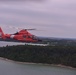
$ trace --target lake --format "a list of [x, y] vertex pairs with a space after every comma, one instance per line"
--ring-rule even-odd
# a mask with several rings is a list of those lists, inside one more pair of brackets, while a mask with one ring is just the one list
[[0, 60], [0, 75], [76, 75], [76, 69], [67, 68], [54, 66], [41, 64], [33, 64], [25, 63], [25, 64], [13, 62], [12, 61], [8, 61], [1, 59]]

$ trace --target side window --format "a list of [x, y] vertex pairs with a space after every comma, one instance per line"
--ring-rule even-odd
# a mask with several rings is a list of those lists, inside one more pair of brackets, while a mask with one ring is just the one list
[[23, 35], [23, 38], [26, 38], [26, 35]]

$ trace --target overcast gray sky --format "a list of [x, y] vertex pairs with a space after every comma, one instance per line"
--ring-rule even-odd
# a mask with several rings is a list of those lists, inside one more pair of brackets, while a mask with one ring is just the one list
[[38, 36], [53, 37], [71, 38], [76, 38], [76, 1], [74, 0], [45, 0], [39, 1], [31, 0], [33, 1], [28, 0], [30, 1], [24, 0], [26, 1], [22, 0], [24, 1], [9, 1], [11, 2], [7, 1], [8, 2], [4, 1], [0, 2], [0, 25], [3, 29], [5, 33], [13, 33], [17, 31], [17, 30], [12, 27], [30, 28], [35, 28], [38, 30], [36, 31], [29, 31], [33, 34]]

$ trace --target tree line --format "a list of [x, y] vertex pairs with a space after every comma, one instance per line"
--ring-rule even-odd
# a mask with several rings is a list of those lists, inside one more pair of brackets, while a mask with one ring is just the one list
[[60, 64], [68, 66], [75, 67], [76, 69], [76, 47], [74, 46], [44, 46], [46, 47], [42, 46], [37, 46], [23, 45], [19, 45], [17, 46], [12, 46], [0, 47], [0, 57], [7, 58], [15, 61], [28, 62], [38, 63], [42, 63], [46, 64], [44, 63], [51, 64]]

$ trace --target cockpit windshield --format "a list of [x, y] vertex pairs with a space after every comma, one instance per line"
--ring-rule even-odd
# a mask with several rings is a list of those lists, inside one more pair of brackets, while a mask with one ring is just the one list
[[37, 37], [33, 35], [32, 38], [33, 40], [37, 40]]

